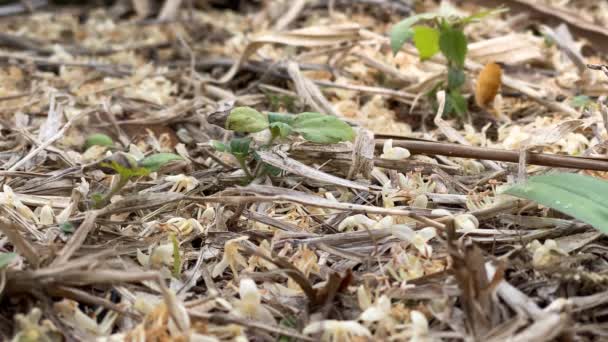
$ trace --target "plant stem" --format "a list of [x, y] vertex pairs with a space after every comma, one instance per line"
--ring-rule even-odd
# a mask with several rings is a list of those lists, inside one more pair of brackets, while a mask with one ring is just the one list
[[95, 207], [98, 209], [106, 206], [110, 201], [112, 197], [116, 194], [127, 184], [131, 177], [124, 177], [121, 175], [119, 175], [119, 181], [103, 198]]
[[245, 161], [245, 158], [237, 158], [238, 161], [241, 168], [242, 168], [246, 175], [249, 181], [253, 180], [254, 178]]

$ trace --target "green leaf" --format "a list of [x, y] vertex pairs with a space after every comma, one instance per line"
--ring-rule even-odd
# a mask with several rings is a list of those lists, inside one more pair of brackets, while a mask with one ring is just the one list
[[421, 20], [427, 20], [435, 18], [438, 15], [435, 13], [423, 13], [421, 14], [415, 15], [405, 19], [400, 22], [392, 27], [390, 34], [390, 41], [393, 54], [396, 54], [407, 41], [414, 36], [414, 31], [412, 28], [412, 26]]
[[113, 142], [112, 138], [105, 134], [100, 133], [96, 133], [88, 136], [85, 142], [85, 150], [95, 145], [102, 146], [113, 146]]
[[263, 163], [264, 172], [272, 176], [277, 177], [281, 174], [282, 170], [282, 169], [279, 168], [266, 163]]
[[244, 138], [233, 138], [230, 142], [230, 151], [235, 157], [240, 158], [244, 158], [248, 156], [250, 152], [250, 146], [252, 139], [248, 137]]
[[287, 114], [271, 112], [269, 113], [268, 114], [268, 120], [270, 124], [277, 122], [281, 122], [286, 124], [291, 125], [295, 119], [295, 116], [291, 114]]
[[184, 160], [181, 156], [171, 153], [157, 153], [146, 157], [139, 161], [139, 166], [151, 172], [155, 172], [159, 170], [162, 166], [170, 162], [178, 160]]
[[578, 174], [566, 173], [556, 173], [547, 175], [531, 177], [526, 183], [520, 185], [516, 185], [506, 190], [505, 193], [530, 200], [564, 213], [591, 225], [605, 233], [608, 233], [608, 207], [606, 203], [608, 191], [608, 182], [592, 177]]
[[225, 144], [219, 141], [215, 140], [211, 140], [210, 142], [214, 149], [220, 152], [230, 152], [230, 147]]
[[17, 255], [16, 253], [0, 253], [0, 270], [8, 266], [10, 263]]
[[[73, 233], [75, 230], [75, 228], [73, 224], [69, 222], [65, 222], [59, 225], [62, 232], [67, 233]], [[95, 201], [95, 198], [98, 198], [98, 201], [101, 202], [103, 198], [104, 197], [100, 194], [98, 193], [92, 195], [92, 197]]]
[[226, 122], [226, 129], [232, 130], [237, 132], [252, 133], [261, 131], [269, 127], [269, 122], [267, 116], [250, 107], [237, 107], [232, 110], [229, 115]]
[[448, 73], [448, 88], [451, 89], [458, 89], [464, 84], [465, 78], [465, 74], [463, 70], [459, 68], [449, 68]]
[[417, 48], [421, 60], [425, 60], [430, 58], [436, 54], [439, 50], [439, 32], [437, 29], [426, 26], [415, 26], [413, 29], [414, 33], [413, 40], [416, 48]]
[[297, 115], [292, 126], [294, 131], [302, 135], [306, 140], [317, 143], [335, 143], [343, 141], [350, 141], [354, 139], [355, 135], [354, 130], [346, 123], [338, 118], [333, 116], [310, 112], [306, 112]]
[[274, 136], [284, 138], [288, 136], [292, 131], [293, 130], [291, 126], [290, 125], [283, 122], [272, 122], [270, 125], [270, 129], [273, 135]]
[[468, 112], [467, 105], [467, 101], [458, 90], [453, 90], [448, 94], [452, 108], [456, 113], [462, 116], [463, 115]]
[[439, 40], [440, 49], [447, 59], [455, 64], [460, 67], [463, 67], [467, 52], [467, 41], [466, 37], [462, 31], [449, 26], [441, 29]]
[[589, 96], [584, 95], [580, 95], [575, 97], [570, 101], [571, 106], [575, 108], [583, 108], [591, 104], [592, 102]]
[[125, 165], [115, 160], [112, 160], [108, 162], [101, 162], [99, 166], [113, 170], [117, 173], [124, 179], [128, 179], [132, 177], [143, 176], [149, 175], [150, 171], [144, 167], [140, 167], [131, 165]]

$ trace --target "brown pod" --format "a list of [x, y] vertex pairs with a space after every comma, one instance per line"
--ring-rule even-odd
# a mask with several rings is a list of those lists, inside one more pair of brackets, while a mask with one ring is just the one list
[[478, 76], [475, 91], [475, 97], [476, 103], [479, 107], [486, 108], [492, 103], [499, 90], [501, 83], [502, 70], [500, 65], [491, 61], [485, 65]]

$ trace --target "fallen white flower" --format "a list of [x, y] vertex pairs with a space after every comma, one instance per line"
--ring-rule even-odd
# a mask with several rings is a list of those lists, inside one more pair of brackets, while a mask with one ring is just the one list
[[240, 281], [239, 292], [240, 299], [235, 304], [236, 314], [242, 317], [261, 321], [267, 323], [271, 322], [274, 323], [275, 319], [268, 309], [261, 303], [261, 296], [255, 282], [251, 279], [245, 278]]
[[411, 154], [408, 149], [400, 147], [393, 147], [392, 144], [393, 143], [392, 139], [387, 139], [384, 143], [383, 148], [383, 152], [380, 157], [385, 159], [398, 160], [409, 158]]
[[322, 332], [321, 337], [321, 341], [326, 342], [324, 341], [331, 342], [338, 341], [342, 342], [355, 341], [357, 336], [371, 337], [371, 333], [366, 327], [355, 321], [324, 320], [311, 323], [303, 329], [303, 333], [309, 335], [316, 334]]
[[437, 235], [435, 228], [427, 227], [417, 231], [415, 231], [407, 225], [401, 224], [392, 226], [392, 234], [396, 237], [400, 239], [408, 242], [412, 244], [423, 256], [428, 257], [432, 256], [432, 247], [427, 243]]

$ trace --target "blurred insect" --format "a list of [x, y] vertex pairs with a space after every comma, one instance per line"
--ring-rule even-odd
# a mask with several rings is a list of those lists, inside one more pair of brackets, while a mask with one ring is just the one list
[[498, 63], [490, 62], [485, 65], [478, 76], [475, 91], [475, 99], [478, 106], [482, 108], [487, 108], [491, 105], [501, 86], [502, 68]]

